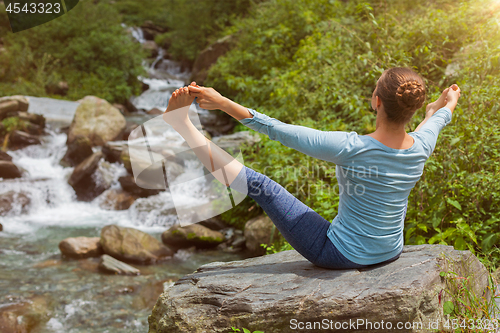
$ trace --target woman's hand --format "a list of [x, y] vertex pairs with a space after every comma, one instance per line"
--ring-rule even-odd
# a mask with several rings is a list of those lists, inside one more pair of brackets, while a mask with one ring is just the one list
[[458, 99], [460, 98], [461, 94], [461, 89], [457, 86], [459, 85], [453, 84], [448, 91], [447, 96], [446, 95], [447, 102], [446, 106], [453, 112], [455, 108], [458, 103]]
[[446, 88], [442, 93], [440, 97], [435, 101], [431, 103], [428, 104], [426, 108], [426, 117], [430, 117], [437, 111], [443, 107], [445, 107], [447, 102], [447, 95], [450, 88]]
[[218, 109], [223, 110], [227, 102], [227, 98], [223, 97], [219, 92], [212, 88], [202, 87], [198, 86], [194, 81], [188, 87], [191, 96], [197, 97], [197, 101], [200, 107], [204, 109], [211, 110]]

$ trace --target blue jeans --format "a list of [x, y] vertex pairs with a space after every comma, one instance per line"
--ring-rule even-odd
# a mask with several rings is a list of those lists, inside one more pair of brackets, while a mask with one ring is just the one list
[[[339, 252], [327, 236], [327, 232], [331, 223], [296, 198], [280, 185], [268, 177], [249, 168], [244, 167], [238, 176], [238, 178], [246, 177], [248, 189], [248, 196], [255, 200], [264, 210], [276, 226], [283, 236], [295, 250], [316, 266], [332, 269], [353, 269], [369, 267], [373, 265], [363, 265], [352, 262]], [[385, 263], [393, 261], [399, 258], [400, 254], [384, 262]]]

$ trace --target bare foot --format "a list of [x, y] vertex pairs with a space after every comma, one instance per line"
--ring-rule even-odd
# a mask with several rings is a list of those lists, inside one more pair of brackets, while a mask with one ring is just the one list
[[187, 87], [183, 87], [178, 89], [173, 92], [168, 104], [166, 112], [169, 112], [187, 106], [191, 105], [195, 97], [190, 95]]
[[169, 101], [166, 112], [162, 116], [163, 120], [170, 125], [175, 128], [179, 128], [187, 124], [190, 122], [188, 114], [189, 108], [195, 97], [190, 95], [187, 87], [183, 87], [178, 89], [174, 91]]

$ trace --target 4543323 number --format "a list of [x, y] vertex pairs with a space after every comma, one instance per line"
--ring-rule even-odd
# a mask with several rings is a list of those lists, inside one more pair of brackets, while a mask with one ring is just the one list
[[6, 9], [6, 12], [13, 13], [17, 14], [22, 12], [26, 14], [53, 14], [53, 13], [57, 14], [61, 12], [61, 3], [46, 3], [40, 2], [38, 3], [34, 2], [32, 3], [23, 3], [25, 4], [17, 3], [9, 3]]

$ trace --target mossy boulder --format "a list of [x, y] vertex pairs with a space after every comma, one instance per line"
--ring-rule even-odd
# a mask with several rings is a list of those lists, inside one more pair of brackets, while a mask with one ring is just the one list
[[103, 99], [93, 96], [86, 96], [80, 103], [76, 111], [68, 133], [68, 143], [71, 143], [77, 136], [81, 135], [87, 137], [93, 146], [102, 146], [107, 142], [119, 138], [126, 127], [126, 120], [119, 110]]
[[122, 227], [115, 225], [107, 225], [101, 231], [101, 243], [104, 253], [122, 261], [127, 262], [143, 264], [150, 264], [167, 259], [173, 255], [173, 251], [151, 235], [132, 228]]
[[217, 231], [212, 230], [198, 224], [194, 224], [183, 227], [177, 225], [170, 228], [162, 234], [162, 242], [173, 248], [187, 248], [195, 245], [198, 248], [209, 248], [214, 247], [223, 242], [225, 238], [223, 234]]

